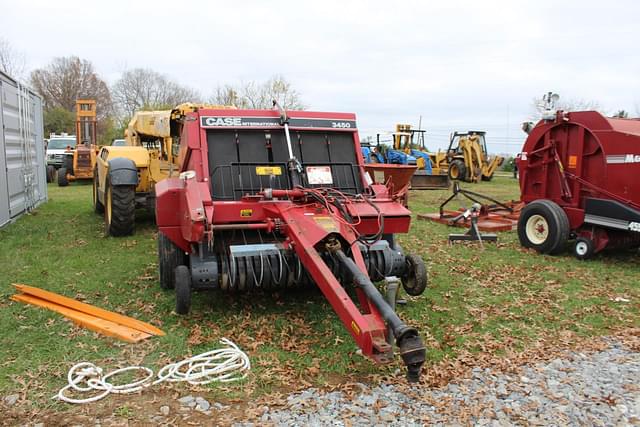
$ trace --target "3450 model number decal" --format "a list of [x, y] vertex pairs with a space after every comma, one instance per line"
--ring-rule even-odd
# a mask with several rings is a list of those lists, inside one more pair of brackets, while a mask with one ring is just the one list
[[[271, 117], [234, 117], [212, 116], [200, 116], [200, 124], [202, 128], [246, 127], [259, 128], [276, 128], [281, 126], [280, 119]], [[312, 128], [335, 129], [342, 129], [349, 130], [356, 129], [356, 122], [352, 120], [320, 119], [308, 118], [290, 118], [288, 123], [291, 128]]]

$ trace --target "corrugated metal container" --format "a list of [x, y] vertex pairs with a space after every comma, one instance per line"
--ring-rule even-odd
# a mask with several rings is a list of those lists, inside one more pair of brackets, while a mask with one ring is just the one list
[[42, 101], [38, 95], [6, 74], [0, 72], [0, 227], [15, 219], [22, 214], [33, 209], [41, 203], [47, 200], [47, 188], [45, 170], [45, 152], [44, 141]]

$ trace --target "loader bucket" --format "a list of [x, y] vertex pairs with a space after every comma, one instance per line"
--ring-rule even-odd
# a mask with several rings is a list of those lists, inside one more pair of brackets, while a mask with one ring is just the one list
[[416, 190], [448, 189], [450, 185], [450, 181], [448, 175], [428, 174], [424, 170], [420, 170], [415, 172], [411, 180], [411, 190]]
[[417, 166], [413, 165], [385, 164], [377, 163], [379, 164], [368, 164], [364, 165], [365, 170], [369, 175], [374, 183], [383, 184], [391, 183], [392, 196], [401, 196], [409, 189], [409, 185], [412, 180], [412, 176], [416, 173]]

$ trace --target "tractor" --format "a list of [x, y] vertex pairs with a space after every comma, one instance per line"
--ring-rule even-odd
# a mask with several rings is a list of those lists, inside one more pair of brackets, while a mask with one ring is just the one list
[[93, 204], [95, 213], [104, 214], [105, 234], [113, 236], [124, 236], [134, 234], [136, 209], [143, 208], [153, 213], [155, 206], [155, 196], [154, 185], [162, 180], [175, 174], [178, 168], [178, 152], [180, 145], [180, 136], [181, 122], [187, 113], [195, 111], [204, 105], [184, 103], [171, 110], [155, 111], [140, 111], [135, 113], [125, 132], [125, 144], [105, 146], [99, 150], [93, 174]]
[[[470, 131], [466, 132], [454, 132], [451, 136], [449, 146], [446, 153], [446, 165], [448, 169], [449, 179], [475, 183], [481, 181], [490, 181], [493, 177], [495, 171], [503, 163], [503, 158], [497, 155], [489, 158], [485, 139], [486, 132], [482, 131]], [[440, 159], [440, 167], [443, 168], [444, 159]]]
[[[189, 314], [192, 299], [201, 291], [234, 292], [268, 291], [316, 285], [324, 295], [365, 356], [379, 362], [387, 362], [393, 359], [393, 343], [397, 345], [410, 381], [418, 381], [426, 350], [418, 331], [401, 320], [394, 310], [395, 297], [384, 298], [373, 282], [400, 283], [407, 294], [419, 296], [427, 285], [427, 271], [422, 257], [403, 252], [395, 234], [409, 232], [411, 212], [400, 203], [402, 196], [386, 185], [373, 183], [365, 171], [354, 114], [283, 110], [274, 102], [274, 110], [229, 110], [204, 108], [188, 112], [180, 123], [179, 175], [161, 181], [155, 185], [159, 275], [161, 288], [175, 289], [176, 313]], [[396, 188], [406, 188], [411, 176], [408, 172], [404, 183], [396, 183]]]

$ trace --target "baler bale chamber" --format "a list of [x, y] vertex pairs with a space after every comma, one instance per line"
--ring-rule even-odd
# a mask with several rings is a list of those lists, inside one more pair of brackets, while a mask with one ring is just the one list
[[631, 248], [640, 246], [640, 152], [640, 119], [608, 118], [595, 111], [573, 112], [558, 111], [547, 120], [541, 120], [531, 131], [523, 147], [518, 164], [520, 179], [521, 198], [526, 204], [521, 213], [518, 225], [518, 233], [521, 244], [542, 253], [557, 254], [565, 248], [568, 240], [573, 240], [573, 252], [578, 259], [585, 259], [606, 248]]
[[[421, 295], [427, 284], [427, 271], [420, 256], [404, 253], [394, 236], [409, 231], [411, 214], [401, 203], [403, 195], [384, 185], [371, 183], [364, 171], [354, 114], [267, 110], [202, 110], [186, 115], [180, 137], [180, 178], [169, 178], [156, 184], [159, 264], [161, 286], [176, 290], [176, 312], [188, 314], [193, 291], [213, 289], [234, 292], [280, 289], [309, 285], [318, 286], [364, 354], [379, 362], [389, 361], [393, 356], [392, 338], [398, 346], [410, 380], [416, 381], [425, 358], [425, 349], [417, 331], [404, 323], [373, 283], [394, 277], [401, 280], [404, 290], [411, 295]], [[347, 291], [355, 287], [357, 305]]]

